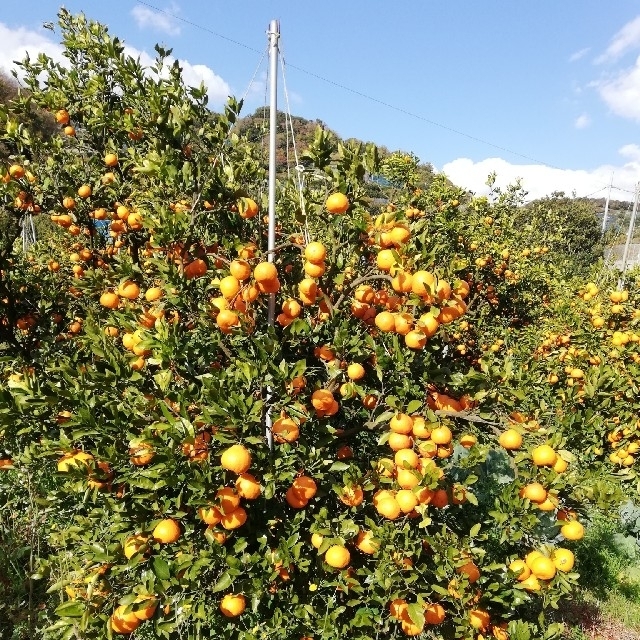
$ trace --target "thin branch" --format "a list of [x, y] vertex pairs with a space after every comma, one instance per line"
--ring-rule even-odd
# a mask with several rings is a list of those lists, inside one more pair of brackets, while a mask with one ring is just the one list
[[[357, 278], [349, 284], [349, 290], [353, 290], [355, 287], [364, 282], [378, 280], [385, 280], [392, 283], [392, 277], [388, 275], [382, 274], [376, 274], [374, 275], [368, 275]], [[345, 290], [332, 308], [337, 309], [344, 300], [347, 294]]]

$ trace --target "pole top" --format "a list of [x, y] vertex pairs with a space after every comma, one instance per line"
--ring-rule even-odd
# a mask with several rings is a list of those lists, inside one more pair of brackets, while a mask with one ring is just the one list
[[280, 34], [280, 25], [279, 20], [275, 19], [270, 22], [268, 31], [268, 35], [274, 35], [279, 36]]

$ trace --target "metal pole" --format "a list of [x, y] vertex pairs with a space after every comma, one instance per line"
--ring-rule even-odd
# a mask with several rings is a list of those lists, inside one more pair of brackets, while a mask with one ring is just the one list
[[[268, 262], [274, 262], [275, 258], [276, 197], [276, 144], [277, 122], [277, 82], [278, 60], [278, 49], [280, 34], [280, 26], [278, 20], [271, 20], [269, 27], [268, 35], [269, 39], [270, 83], [270, 128], [269, 143], [268, 214]], [[272, 390], [267, 388], [266, 436], [269, 447], [273, 449], [272, 420], [270, 402]], [[275, 292], [269, 295], [268, 312], [268, 322], [270, 326], [274, 326], [275, 320]]]
[[626, 271], [629, 251], [631, 242], [633, 235], [640, 194], [640, 181], [636, 185], [635, 195], [633, 208], [629, 224], [622, 260], [622, 273], [618, 283], [618, 289], [622, 289], [624, 282], [624, 278]]
[[606, 224], [609, 206], [610, 200], [611, 191], [612, 187], [614, 172], [612, 173], [610, 184], [608, 190], [603, 217], [602, 230], [602, 235], [604, 235], [606, 228]]

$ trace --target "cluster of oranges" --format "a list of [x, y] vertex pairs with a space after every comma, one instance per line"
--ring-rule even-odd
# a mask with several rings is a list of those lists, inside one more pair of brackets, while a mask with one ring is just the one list
[[[540, 510], [548, 512], [556, 512], [557, 518], [561, 523], [560, 533], [565, 539], [574, 541], [582, 539], [584, 535], [584, 527], [576, 518], [575, 513], [560, 508], [557, 497], [552, 490], [547, 489], [540, 481], [535, 480], [523, 486], [519, 491], [519, 497], [528, 500]], [[545, 470], [554, 472], [557, 476], [563, 473], [568, 469], [568, 463], [548, 444], [541, 444], [531, 449], [531, 461], [541, 480], [553, 481], [554, 475], [542, 474]], [[499, 444], [508, 451], [519, 451], [524, 441], [521, 434], [516, 428], [512, 427], [503, 432], [499, 437]], [[523, 414], [515, 412], [510, 419], [516, 424], [523, 424], [529, 422]]]
[[[261, 495], [262, 489], [260, 483], [252, 474], [248, 473], [252, 461], [250, 452], [242, 444], [234, 444], [223, 451], [220, 458], [221, 468], [236, 475], [234, 486], [223, 486], [217, 490], [212, 501], [198, 509], [198, 516], [207, 527], [205, 535], [213, 541], [223, 545], [226, 541], [227, 533], [244, 525], [247, 519], [247, 512], [241, 505], [241, 500], [255, 500]], [[137, 533], [128, 537], [123, 543], [123, 553], [127, 560], [137, 557], [144, 559], [148, 558], [151, 552], [150, 544], [154, 543], [163, 545], [177, 542], [183, 533], [180, 523], [173, 518], [169, 517], [159, 521], [150, 534]], [[111, 615], [111, 627], [114, 632], [120, 634], [131, 634], [142, 621], [152, 617], [159, 600], [154, 596], [148, 596], [142, 599], [136, 599], [131, 606], [120, 605]], [[241, 614], [245, 607], [245, 597], [241, 594], [226, 594], [220, 602], [220, 610], [226, 617], [234, 617]], [[86, 464], [84, 458], [79, 458], [80, 452], [76, 452], [73, 457], [65, 458], [58, 464]], [[133, 456], [139, 456], [149, 452], [149, 446], [144, 444], [134, 449]], [[151, 458], [136, 460], [132, 457], [132, 463], [137, 465], [150, 463]]]
[[542, 550], [534, 550], [527, 554], [524, 559], [515, 559], [509, 565], [509, 569], [515, 576], [521, 588], [533, 592], [540, 591], [542, 587], [540, 580], [544, 584], [553, 579], [558, 571], [565, 573], [571, 572], [574, 565], [574, 555], [570, 550], [563, 548], [554, 548], [548, 556]]

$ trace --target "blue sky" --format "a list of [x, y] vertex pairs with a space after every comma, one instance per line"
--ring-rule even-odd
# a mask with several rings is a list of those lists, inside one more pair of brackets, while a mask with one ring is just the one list
[[[520, 177], [531, 198], [556, 190], [603, 196], [614, 172], [612, 197], [631, 200], [635, 182], [640, 179], [640, 3], [627, 0], [566, 2], [507, 3], [502, 0], [470, 0], [455, 2], [358, 0], [313, 2], [262, 0], [239, 2], [212, 0], [112, 0], [108, 3], [72, 0], [64, 6], [105, 23], [138, 54], [152, 54], [155, 41], [171, 47], [184, 66], [186, 77], [195, 84], [203, 77], [209, 87], [212, 105], [217, 107], [228, 93], [243, 96], [257, 68], [257, 80], [248, 93], [246, 113], [264, 104], [266, 60], [258, 67], [266, 42], [266, 29], [271, 19], [280, 19], [282, 52], [288, 65], [286, 79], [292, 114], [323, 121], [342, 136], [374, 141], [391, 149], [411, 150], [462, 186], [482, 194], [487, 174], [494, 169], [502, 185]], [[7, 68], [26, 49], [60, 55], [55, 35], [41, 29], [42, 22], [54, 21], [60, 4], [47, 0], [6, 3], [0, 15], [0, 67]]]

